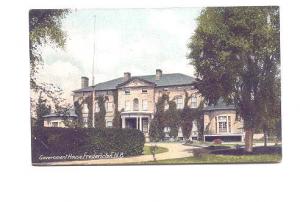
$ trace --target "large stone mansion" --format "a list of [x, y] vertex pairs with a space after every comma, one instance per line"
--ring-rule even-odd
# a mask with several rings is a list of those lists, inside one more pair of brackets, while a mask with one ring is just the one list
[[[86, 76], [81, 78], [81, 89], [73, 91], [73, 98], [74, 102], [81, 98], [92, 96], [95, 92], [95, 97], [102, 95], [107, 97], [105, 104], [106, 112], [105, 119], [106, 123], [106, 127], [112, 127], [116, 107], [121, 116], [121, 124], [122, 128], [136, 128], [144, 133], [146, 138], [148, 137], [150, 123], [153, 118], [156, 108], [156, 104], [159, 98], [164, 94], [168, 94], [169, 98], [175, 101], [177, 109], [182, 109], [184, 106], [184, 100], [187, 92], [190, 97], [188, 104], [190, 108], [197, 108], [202, 100], [201, 96], [193, 86], [194, 78], [180, 73], [164, 74], [161, 69], [156, 69], [155, 74], [143, 76], [131, 76], [130, 72], [125, 72], [123, 77], [100, 83], [94, 86], [89, 86], [89, 80]], [[236, 117], [236, 112], [234, 106], [220, 102], [213, 106], [204, 106], [204, 127], [205, 129], [204, 140], [210, 141], [216, 138], [230, 138], [235, 141], [243, 141], [244, 134], [242, 121]], [[194, 122], [190, 138], [197, 139], [199, 132]], [[83, 122], [87, 124], [88, 107], [85, 103], [83, 106]], [[45, 126], [53, 126], [51, 122], [57, 122], [53, 115], [51, 119], [45, 120]], [[178, 138], [183, 140], [182, 132], [179, 127], [178, 134]], [[167, 137], [170, 129], [167, 126], [164, 131]], [[99, 111], [99, 106], [95, 105], [95, 112]], [[117, 104], [114, 99], [114, 94], [117, 94]]]

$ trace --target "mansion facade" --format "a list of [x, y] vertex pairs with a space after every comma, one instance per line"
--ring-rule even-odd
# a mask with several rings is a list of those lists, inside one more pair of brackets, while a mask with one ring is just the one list
[[[184, 105], [185, 96], [190, 96], [188, 103], [189, 108], [197, 108], [203, 99], [193, 85], [195, 78], [179, 73], [167, 74], [163, 74], [162, 70], [157, 69], [154, 75], [138, 76], [131, 76], [130, 72], [125, 72], [123, 77], [97, 84], [94, 86], [89, 86], [89, 80], [86, 76], [81, 78], [81, 89], [73, 91], [73, 101], [84, 100], [84, 98], [91, 96], [106, 96], [105, 106], [106, 112], [105, 117], [106, 127], [112, 127], [114, 117], [116, 110], [120, 112], [121, 122], [122, 128], [135, 128], [142, 131], [145, 134], [146, 140], [149, 136], [149, 129], [150, 123], [154, 116], [156, 109], [156, 104], [158, 100], [163, 94], [167, 94], [170, 100], [174, 100], [177, 109], [183, 109]], [[226, 105], [221, 101], [213, 106], [205, 106], [203, 110], [204, 112], [204, 141], [212, 141], [213, 139], [227, 137], [237, 141], [243, 141], [244, 134], [242, 121], [236, 118], [236, 112], [234, 106]], [[83, 123], [87, 126], [87, 119], [89, 111], [87, 104], [83, 103], [82, 115], [83, 119]], [[197, 139], [199, 132], [196, 122], [193, 122], [193, 126], [190, 139]], [[183, 139], [181, 128], [178, 128], [178, 139]], [[167, 138], [170, 131], [170, 127], [165, 127], [164, 131]], [[96, 113], [100, 111], [99, 107], [96, 103], [94, 107]], [[169, 108], [166, 104], [165, 109]], [[49, 122], [48, 126], [52, 126]]]

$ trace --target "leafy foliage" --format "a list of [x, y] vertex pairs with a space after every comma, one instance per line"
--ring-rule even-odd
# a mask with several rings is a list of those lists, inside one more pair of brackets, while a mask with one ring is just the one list
[[164, 108], [165, 102], [169, 99], [168, 96], [169, 95], [163, 94], [158, 100], [156, 104], [156, 111], [152, 120], [150, 124], [149, 132], [149, 136], [151, 141], [157, 141], [162, 140], [164, 139], [164, 135], [163, 130], [165, 126], [164, 123], [164, 115], [163, 117], [164, 112]]
[[[268, 127], [273, 127], [269, 121], [274, 119], [277, 124], [280, 119], [280, 77], [280, 52], [279, 7], [224, 7], [222, 8], [205, 8], [197, 19], [198, 25], [191, 39], [189, 46], [190, 50], [189, 57], [191, 60], [191, 64], [195, 67], [197, 79], [195, 86], [209, 104], [215, 104], [221, 96], [228, 104], [233, 103], [237, 109], [237, 113], [241, 116], [244, 121], [244, 127], [246, 131], [246, 149], [252, 150], [252, 145], [253, 131], [262, 128], [262, 124]], [[274, 112], [272, 108], [277, 108]]]
[[118, 107], [118, 92], [116, 91], [113, 92], [114, 106], [115, 106], [114, 111], [113, 126], [115, 128], [121, 128], [121, 115], [120, 110], [119, 112], [117, 105]]
[[105, 118], [106, 113], [105, 102], [109, 99], [105, 96], [98, 96], [96, 99], [98, 105], [100, 110], [98, 110], [100, 111], [95, 113], [95, 127], [98, 128], [105, 128], [106, 125]]
[[46, 45], [51, 45], [55, 48], [64, 48], [66, 43], [66, 34], [61, 28], [61, 21], [69, 12], [69, 10], [63, 9], [58, 10], [48, 9], [32, 9], [29, 13], [29, 43], [30, 65], [30, 87], [32, 91], [31, 102], [31, 113], [33, 117], [36, 105], [35, 94], [39, 95], [41, 91], [44, 97], [49, 98], [52, 103], [57, 106], [64, 102], [66, 100], [61, 98], [62, 92], [61, 88], [53, 84], [42, 82], [37, 82], [37, 76], [39, 69], [43, 67], [42, 48]]
[[81, 100], [78, 100], [74, 102], [74, 105], [75, 113], [77, 116], [77, 118], [75, 122], [74, 123], [74, 127], [78, 127], [82, 128], [84, 126], [83, 121], [83, 117], [82, 113], [83, 107], [81, 102], [79, 101]]
[[39, 162], [38, 156], [43, 155], [49, 156], [64, 155], [85, 155], [83, 154], [91, 155], [104, 153], [119, 152], [124, 153], [124, 156], [142, 155], [145, 141], [143, 133], [135, 129], [120, 129], [108, 128], [104, 129], [88, 128], [53, 128], [55, 127], [47, 128], [43, 127], [41, 128], [32, 127], [32, 133], [38, 138], [32, 139], [32, 152], [33, 162]]
[[37, 89], [41, 87], [36, 83], [36, 73], [38, 73], [39, 66], [43, 64], [43, 59], [40, 50], [41, 47], [47, 44], [51, 44], [58, 48], [64, 48], [66, 41], [66, 33], [61, 30], [61, 19], [65, 17], [69, 10], [63, 9], [58, 10], [56, 9], [32, 9], [29, 13], [29, 48], [30, 54], [31, 76], [30, 80], [31, 84], [31, 89]]
[[85, 97], [83, 103], [81, 104], [87, 104], [88, 111], [87, 122], [87, 126], [88, 128], [92, 128], [93, 126], [93, 101], [92, 96], [87, 96], [89, 97]]
[[[84, 103], [85, 104], [87, 104], [88, 110], [87, 122], [87, 126], [90, 128], [92, 128], [93, 113], [92, 108], [93, 110], [93, 100], [92, 96], [88, 96], [83, 99], [80, 99], [74, 102], [74, 104], [75, 112], [77, 116], [77, 120], [74, 122], [73, 127], [84, 127], [83, 118], [83, 114], [82, 112]], [[98, 104], [99, 108], [99, 112], [95, 112], [95, 128], [105, 128], [106, 125], [105, 120], [106, 113], [105, 102], [109, 99], [107, 98], [109, 97], [100, 95], [95, 98], [96, 103], [94, 104]]]
[[43, 99], [41, 92], [40, 94], [37, 102], [36, 111], [36, 120], [34, 126], [39, 127], [43, 127], [44, 125], [44, 120], [43, 116], [49, 114], [51, 111], [51, 106], [47, 105], [47, 103], [46, 99]]
[[[158, 100], [156, 107], [156, 111], [153, 120], [151, 121], [149, 133], [151, 141], [156, 141], [163, 140], [165, 136], [164, 131], [164, 127], [170, 127], [170, 137], [177, 138], [178, 134], [179, 127], [181, 127], [183, 135], [185, 139], [189, 139], [192, 129], [193, 125], [193, 121], [196, 121], [198, 130], [199, 136], [202, 136], [203, 126], [203, 115], [202, 111], [203, 107], [203, 103], [200, 103], [197, 109], [193, 109], [188, 106], [188, 102], [191, 97], [185, 90], [184, 109], [177, 109], [176, 104], [174, 100], [170, 100], [168, 94], [163, 94]], [[167, 104], [169, 107], [165, 111], [165, 105]]]

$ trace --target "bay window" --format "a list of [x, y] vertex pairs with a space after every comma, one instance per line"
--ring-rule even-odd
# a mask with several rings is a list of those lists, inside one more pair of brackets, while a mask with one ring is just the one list
[[217, 126], [216, 128], [218, 133], [230, 133], [231, 131], [231, 117], [229, 116], [222, 116], [224, 115], [216, 117], [217, 123], [216, 121]]

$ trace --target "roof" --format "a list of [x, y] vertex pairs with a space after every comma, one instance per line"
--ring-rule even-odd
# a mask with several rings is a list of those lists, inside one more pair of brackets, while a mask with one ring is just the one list
[[72, 117], [77, 117], [77, 116], [74, 109], [70, 109], [72, 110], [69, 110], [68, 114], [61, 114], [55, 113], [51, 113], [47, 115], [43, 116], [43, 118], [58, 117], [65, 117], [63, 116]]
[[[158, 87], [172, 86], [185, 85], [191, 85], [195, 80], [193, 77], [189, 76], [179, 73], [174, 73], [170, 74], [162, 74], [161, 78], [158, 80], [156, 80], [156, 75], [152, 75], [138, 76], [131, 77], [131, 79], [138, 78], [153, 83]], [[123, 77], [119, 77], [119, 78], [100, 83], [96, 84], [95, 89], [96, 91], [107, 90], [113, 90], [117, 89], [118, 85], [124, 83]], [[88, 86], [90, 87], [79, 89], [72, 92], [89, 92], [93, 90], [92, 86]]]
[[209, 105], [203, 108], [204, 111], [222, 110], [234, 110], [237, 108], [234, 105], [225, 103], [223, 99], [221, 98], [220, 98], [217, 103], [213, 105]]
[[151, 82], [142, 78], [138, 77], [133, 77], [129, 79], [128, 80], [117, 85], [117, 89], [118, 88], [127, 84], [134, 80], [139, 79], [139, 80], [149, 84], [151, 85], [155, 85], [155, 83], [153, 82]]

